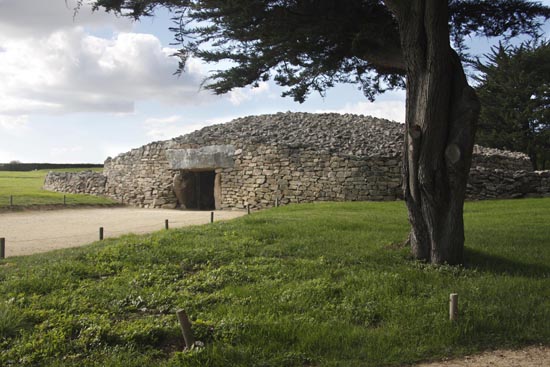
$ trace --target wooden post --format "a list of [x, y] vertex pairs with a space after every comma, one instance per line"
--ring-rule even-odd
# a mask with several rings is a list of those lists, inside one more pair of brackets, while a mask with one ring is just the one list
[[167, 218], [165, 221], [165, 229], [168, 230], [169, 228], [169, 221]]
[[275, 207], [278, 207], [279, 205], [279, 200], [277, 196], [275, 199]]
[[99, 227], [99, 240], [103, 240], [104, 236], [104, 229], [103, 227]]
[[458, 294], [454, 293], [452, 293], [451, 295], [450, 293], [449, 306], [449, 317], [451, 321], [457, 321], [458, 319]]
[[210, 221], [210, 223], [213, 223], [214, 221], [214, 212], [211, 212]]
[[66, 206], [66, 195], [63, 195], [63, 205]]
[[250, 204], [247, 204], [247, 214], [250, 214]]
[[184, 310], [180, 309], [176, 313], [184, 339], [186, 349], [190, 349], [194, 344], [195, 340], [191, 329], [191, 324], [189, 320], [187, 315]]
[[0, 238], [0, 259], [4, 259], [5, 257], [5, 238]]

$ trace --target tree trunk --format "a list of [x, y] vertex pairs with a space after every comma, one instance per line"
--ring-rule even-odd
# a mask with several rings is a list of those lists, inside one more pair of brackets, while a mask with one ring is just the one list
[[472, 154], [476, 124], [479, 113], [479, 103], [474, 91], [468, 84], [458, 56], [450, 46], [448, 26], [448, 2], [439, 0], [396, 0], [386, 2], [396, 16], [400, 30], [402, 47], [407, 67], [406, 129], [403, 168], [403, 186], [411, 227], [409, 240], [414, 257], [436, 264], [460, 264], [463, 260], [464, 236], [463, 207]]

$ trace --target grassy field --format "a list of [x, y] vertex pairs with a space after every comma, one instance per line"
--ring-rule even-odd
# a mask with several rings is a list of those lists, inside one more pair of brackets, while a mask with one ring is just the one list
[[[38, 170], [27, 172], [5, 171], [0, 171], [0, 209], [5, 208], [10, 206], [10, 196], [13, 196], [13, 207], [18, 208], [39, 205], [63, 205], [63, 194], [42, 190], [44, 179], [49, 170]], [[66, 204], [70, 206], [81, 205], [114, 204], [113, 200], [94, 196], [86, 195], [66, 194]], [[61, 169], [56, 171], [64, 172], [79, 171], [83, 169]], [[102, 169], [93, 169], [97, 171]]]
[[[431, 266], [410, 260], [407, 249], [399, 245], [407, 236], [406, 213], [403, 202], [377, 203], [308, 204], [288, 206], [252, 214], [233, 221], [159, 232], [145, 236], [125, 236], [80, 248], [0, 261], [0, 366], [386, 366], [396, 366], [417, 361], [459, 355], [497, 347], [517, 347], [534, 343], [550, 344], [550, 199], [525, 200], [473, 202], [466, 205], [467, 266], [463, 267]], [[196, 339], [204, 344], [189, 352], [181, 352], [183, 342], [174, 311], [183, 307], [192, 319]], [[448, 319], [448, 296], [454, 291], [460, 296], [460, 320], [453, 325]]]

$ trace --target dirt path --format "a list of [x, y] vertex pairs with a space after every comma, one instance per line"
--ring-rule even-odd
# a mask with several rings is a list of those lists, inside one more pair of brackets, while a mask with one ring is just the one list
[[516, 350], [502, 350], [486, 352], [478, 355], [471, 356], [445, 361], [415, 365], [415, 367], [550, 367], [550, 347], [540, 346], [532, 346], [527, 348]]
[[[72, 209], [49, 211], [35, 211], [12, 213], [0, 213], [0, 237], [6, 238], [6, 257], [22, 255], [48, 251], [55, 249], [80, 246], [98, 240], [99, 227], [104, 227], [104, 238], [114, 237], [129, 233], [147, 233], [163, 229], [165, 224], [165, 219], [168, 219], [170, 228], [209, 223], [210, 219], [210, 211], [187, 211], [152, 209], [122, 208]], [[214, 221], [236, 218], [247, 213], [243, 211], [214, 211]]]

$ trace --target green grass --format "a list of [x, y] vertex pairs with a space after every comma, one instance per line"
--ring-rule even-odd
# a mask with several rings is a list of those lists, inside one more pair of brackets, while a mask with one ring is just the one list
[[[422, 360], [461, 355], [491, 348], [517, 347], [534, 343], [550, 344], [550, 199], [473, 202], [466, 205], [467, 266], [463, 267], [431, 266], [410, 260], [407, 249], [397, 245], [406, 238], [408, 227], [403, 202], [377, 203], [308, 204], [271, 209], [227, 222], [160, 232], [145, 236], [127, 236], [79, 248], [25, 257], [9, 258], [0, 264], [0, 366], [396, 366]], [[205, 346], [184, 354], [175, 310], [184, 308], [192, 319], [195, 335]], [[459, 293], [460, 319], [455, 325], [448, 321], [448, 297], [451, 292]]]
[[[32, 206], [59, 205], [63, 205], [63, 193], [59, 193], [42, 190], [43, 183], [46, 175], [50, 170], [36, 170], [27, 172], [5, 171], [0, 171], [0, 209], [5, 208], [10, 206], [10, 196], [13, 196], [13, 207], [18, 208]], [[106, 198], [88, 195], [66, 194], [66, 202], [67, 206], [86, 205], [109, 204], [115, 204], [115, 202]], [[76, 168], [74, 169], [57, 169], [52, 171], [65, 172], [75, 172], [83, 170]], [[92, 170], [101, 171], [101, 168]]]

